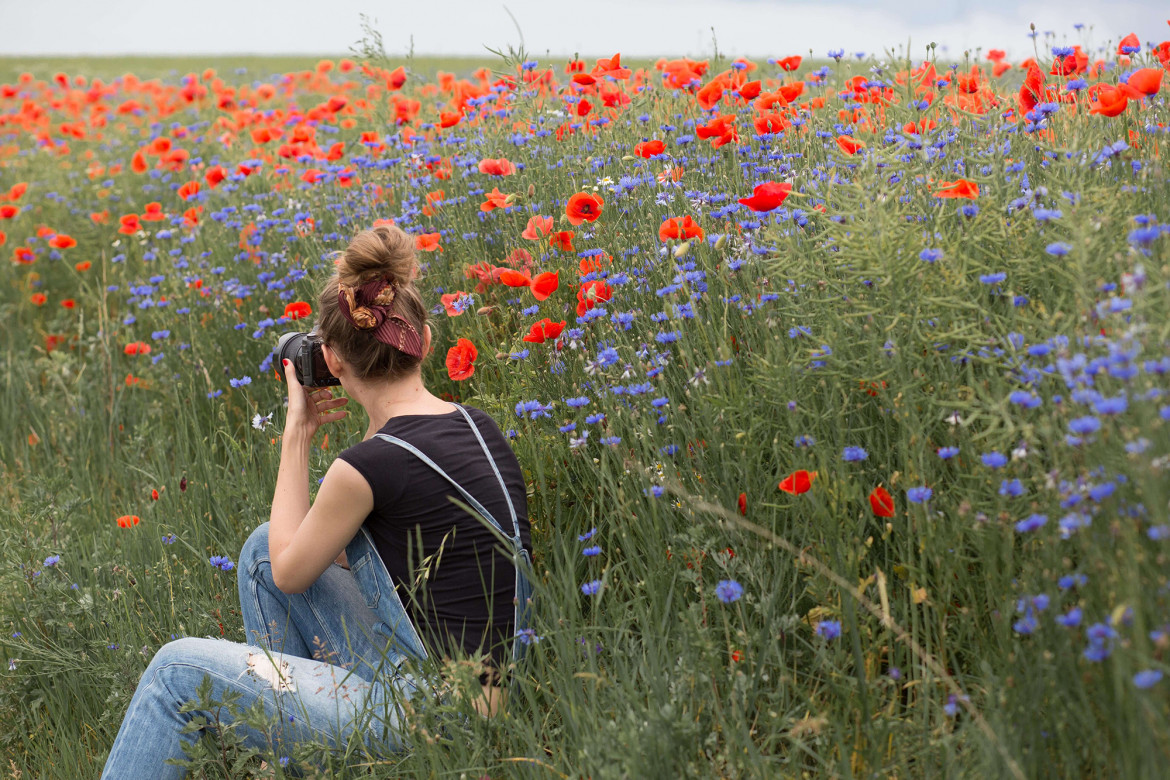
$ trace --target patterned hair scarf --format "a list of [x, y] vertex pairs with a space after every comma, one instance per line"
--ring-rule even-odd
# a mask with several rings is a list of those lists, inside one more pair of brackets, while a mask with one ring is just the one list
[[341, 312], [357, 329], [371, 330], [378, 341], [390, 345], [407, 354], [421, 359], [423, 352], [422, 339], [415, 327], [395, 312], [396, 286], [386, 279], [376, 279], [356, 288], [343, 284], [339, 285], [338, 301]]

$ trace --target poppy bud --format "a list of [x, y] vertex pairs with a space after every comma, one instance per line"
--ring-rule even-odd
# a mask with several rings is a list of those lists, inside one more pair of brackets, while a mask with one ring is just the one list
[[501, 352], [497, 352], [496, 354], [496, 358], [501, 360], [506, 359], [510, 356], [509, 355], [508, 353]]
[[495, 308], [494, 306], [486, 306], [478, 308], [476, 312], [477, 316], [485, 316], [489, 315], [494, 312]]
[[535, 194], [536, 189], [534, 184], [530, 184], [528, 190], [528, 198], [532, 198]]
[[637, 159], [634, 155], [625, 155], [620, 159], [623, 161], [631, 161]]
[[728, 243], [728, 239], [726, 234], [719, 236], [714, 245], [714, 249], [718, 251], [724, 249]]
[[674, 258], [679, 259], [684, 257], [690, 252], [690, 241], [682, 243], [676, 247], [673, 253]]
[[181, 493], [186, 491], [187, 487], [187, 481], [185, 475], [181, 480], [179, 485]]

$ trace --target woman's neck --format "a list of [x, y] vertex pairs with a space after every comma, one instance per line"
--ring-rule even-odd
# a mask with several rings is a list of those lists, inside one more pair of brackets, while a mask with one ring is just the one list
[[397, 416], [419, 414], [443, 414], [453, 410], [451, 404], [441, 400], [429, 392], [424, 385], [419, 373], [398, 381], [386, 383], [353, 383], [345, 388], [350, 396], [365, 410], [369, 423], [364, 439], [369, 439], [383, 427], [389, 419]]

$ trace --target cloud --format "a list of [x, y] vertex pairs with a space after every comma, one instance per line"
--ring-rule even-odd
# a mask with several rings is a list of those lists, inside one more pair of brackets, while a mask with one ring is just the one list
[[[823, 57], [830, 48], [904, 55], [909, 40], [911, 58], [921, 59], [929, 42], [938, 42], [951, 57], [976, 48], [1004, 48], [1016, 60], [1032, 54], [1029, 25], [1056, 33], [1052, 40], [1039, 39], [1044, 50], [1053, 43], [1088, 43], [1096, 46], [1135, 31], [1143, 41], [1168, 38], [1165, 5], [1144, 0], [1115, 0], [1111, 3], [1067, 0], [1058, 6], [1046, 1], [962, 3], [919, 0], [868, 2], [861, 0], [706, 0], [597, 0], [555, 11], [547, 0], [506, 0], [531, 54], [600, 56], [620, 51], [627, 57], [669, 55], [710, 56], [715, 38], [722, 53], [758, 57], [798, 54]], [[375, 16], [389, 54], [401, 59], [413, 44], [416, 54], [483, 55], [486, 45], [495, 48], [518, 44], [521, 38], [504, 6], [468, 0], [449, 0], [370, 6], [369, 0], [288, 0], [278, 3], [243, 0], [201, 0], [197, 7], [128, 0], [46, 0], [20, 3], [3, 0], [5, 23], [0, 30], [0, 50], [8, 54], [171, 54], [280, 53], [343, 54], [362, 37], [359, 14]], [[1073, 30], [1076, 21], [1093, 29]]]

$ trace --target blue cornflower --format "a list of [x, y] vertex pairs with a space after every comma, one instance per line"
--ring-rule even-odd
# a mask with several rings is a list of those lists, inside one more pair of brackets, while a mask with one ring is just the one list
[[868, 454], [864, 448], [853, 446], [848, 446], [844, 448], [842, 456], [844, 461], [849, 462], [853, 462], [867, 460]]
[[605, 419], [605, 413], [597, 413], [589, 415], [584, 419], [587, 424], [595, 424], [600, 422]]
[[970, 218], [976, 216], [979, 212], [979, 207], [974, 204], [965, 204], [967, 205], [960, 206], [957, 211], [960, 215]]
[[575, 408], [584, 407], [590, 403], [590, 399], [587, 397], [576, 397], [564, 399], [567, 406]]
[[1006, 465], [1008, 461], [1007, 457], [1001, 453], [996, 451], [981, 454], [981, 459], [983, 464], [991, 468], [1000, 468]]
[[615, 445], [621, 442], [621, 437], [615, 436], [608, 437], [604, 437], [598, 440], [603, 445]]
[[619, 361], [619, 356], [617, 350], [612, 347], [608, 347], [599, 351], [597, 357], [597, 363], [600, 367], [605, 368]]
[[593, 595], [598, 592], [602, 584], [602, 580], [594, 580], [580, 585], [581, 592], [585, 595]]
[[718, 599], [723, 603], [728, 604], [738, 600], [743, 595], [743, 586], [734, 580], [722, 580], [715, 586], [715, 593]]
[[651, 403], [654, 408], [660, 408], [669, 404], [669, 398], [665, 397], [661, 397], [659, 398], [653, 399]]
[[922, 486], [920, 487], [912, 487], [907, 490], [907, 499], [913, 503], [924, 503], [930, 499], [933, 491], [928, 487]]
[[1101, 425], [1099, 418], [1089, 416], [1076, 418], [1069, 421], [1068, 426], [1072, 433], [1083, 436], [1095, 432], [1100, 429]]
[[227, 556], [212, 556], [208, 559], [210, 563], [223, 571], [229, 571], [233, 569], [235, 565]]
[[229, 383], [232, 388], [239, 388], [251, 384], [252, 380], [251, 376], [246, 376], [239, 378], [230, 378]]
[[578, 535], [577, 539], [582, 542], [586, 541], [592, 538], [597, 532], [597, 528], [595, 527], [589, 531], [583, 534]]
[[1121, 395], [1117, 396], [1098, 399], [1094, 404], [1094, 410], [1097, 414], [1110, 415], [1125, 413], [1128, 404], [1126, 396]]
[[1070, 244], [1063, 242], [1055, 242], [1046, 246], [1046, 252], [1051, 255], [1059, 257], [1067, 255], [1072, 248]]
[[650, 488], [650, 494], [656, 498], [661, 497], [664, 493], [664, 488], [659, 485], [655, 485]]
[[1023, 390], [1016, 390], [1009, 394], [1009, 402], [1028, 408], [1034, 408], [1040, 405], [1042, 401], [1038, 396], [1031, 392]]
[[576, 430], [576, 423], [571, 422], [558, 427], [558, 431], [562, 433], [568, 433]]
[[176, 541], [176, 537], [174, 533], [169, 533], [161, 538], [162, 543], [168, 545], [172, 544]]
[[1080, 625], [1082, 621], [1083, 613], [1080, 607], [1074, 607], [1063, 615], [1059, 615], [1054, 618], [1055, 622], [1067, 628], [1074, 628]]
[[594, 545], [595, 546], [588, 547], [582, 550], [582, 555], [586, 557], [594, 557], [600, 554], [602, 550], [600, 546]]
[[1066, 590], [1075, 586], [1084, 586], [1087, 582], [1087, 576], [1081, 573], [1077, 573], [1063, 576], [1058, 580], [1058, 585], [1061, 589]]
[[1019, 533], [1027, 533], [1037, 530], [1046, 524], [1048, 520], [1047, 515], [1038, 513], [1031, 515], [1015, 524], [1015, 530]]
[[795, 436], [794, 443], [795, 447], [809, 447], [815, 444], [815, 439], [811, 435], [802, 435]]
[[960, 448], [956, 446], [946, 446], [938, 449], [937, 454], [939, 458], [944, 460], [949, 459], [958, 455], [960, 451]]
[[[527, 628], [516, 631], [515, 638], [520, 640], [523, 645], [531, 645], [540, 642], [544, 637], [537, 635], [535, 629], [531, 628]], [[287, 762], [287, 758], [281, 760]]]
[[816, 635], [828, 641], [832, 641], [841, 635], [841, 624], [839, 621], [825, 620], [818, 623], [815, 631]]
[[944, 705], [944, 711], [948, 717], [955, 717], [957, 714], [960, 702], [965, 702], [970, 699], [966, 695], [959, 697], [954, 694], [950, 694], [947, 701]]
[[531, 419], [536, 419], [540, 417], [552, 417], [549, 413], [552, 407], [551, 404], [547, 406], [536, 400], [530, 401], [523, 401], [516, 404], [515, 411], [518, 417], [523, 417], [525, 413], [529, 414]]
[[933, 248], [925, 248], [919, 254], [920, 260], [930, 263], [934, 263], [943, 257], [943, 252], [941, 249]]
[[979, 279], [983, 284], [992, 285], [1000, 283], [1006, 280], [1006, 272], [996, 272], [998, 273], [980, 275]]
[[1113, 639], [1117, 636], [1117, 632], [1111, 627], [1104, 623], [1095, 623], [1085, 631], [1089, 641], [1088, 647], [1083, 652], [1083, 656], [1089, 661], [1100, 662], [1107, 658], [1112, 653], [1113, 645]]
[[1146, 669], [1136, 673], [1133, 678], [1133, 684], [1140, 689], [1149, 689], [1160, 681], [1163, 676], [1163, 671], [1155, 669]]
[[1002, 480], [998, 493], [1002, 496], [1015, 497], [1022, 495], [1025, 491], [1020, 479]]
[[48, 557], [43, 561], [43, 566], [47, 568], [56, 566], [60, 560], [60, 555], [55, 554]]

